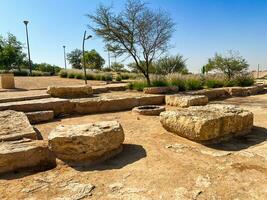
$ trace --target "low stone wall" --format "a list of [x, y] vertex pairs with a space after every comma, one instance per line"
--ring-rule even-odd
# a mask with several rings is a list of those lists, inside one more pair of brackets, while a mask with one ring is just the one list
[[136, 97], [132, 97], [116, 98], [112, 99], [100, 97], [90, 98], [75, 99], [69, 100], [71, 99], [48, 98], [44, 99], [15, 102], [4, 103], [0, 104], [0, 111], [7, 110], [12, 110], [26, 112], [45, 111], [50, 110], [54, 111], [54, 115], [57, 116], [61, 114], [72, 114], [76, 113], [81, 114], [88, 114], [106, 112], [129, 110], [137, 106], [153, 104], [164, 104], [165, 99], [164, 101], [165, 95], [148, 95], [146, 96]]
[[64, 97], [70, 98], [87, 97], [92, 96], [93, 92], [92, 88], [91, 86], [83, 85], [81, 85], [76, 86], [49, 86], [47, 90], [47, 93], [51, 95], [53, 97], [61, 97], [66, 98]]
[[93, 99], [89, 99], [71, 100], [71, 101], [74, 105], [74, 113], [83, 114], [99, 113], [104, 112], [109, 112], [118, 111], [129, 110], [137, 106], [154, 104], [155, 105], [163, 104], [165, 96], [163, 95], [156, 95], [154, 96], [150, 95], [152, 96], [136, 97], [123, 98], [111, 99], [103, 99], [99, 98]]
[[227, 87], [223, 88], [207, 89], [197, 91], [189, 92], [188, 93], [188, 94], [197, 95], [204, 95], [208, 97], [210, 101], [211, 100], [214, 100], [220, 98], [230, 97], [235, 96], [245, 96], [254, 95], [260, 93], [264, 91], [264, 85], [254, 85], [256, 86], [244, 87]]

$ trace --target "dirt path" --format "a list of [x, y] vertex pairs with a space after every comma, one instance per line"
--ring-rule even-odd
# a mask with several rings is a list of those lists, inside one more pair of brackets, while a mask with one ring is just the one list
[[89, 168], [72, 168], [62, 164], [49, 171], [32, 174], [21, 173], [7, 175], [0, 180], [0, 199], [98, 199], [132, 199], [137, 200], [160, 199], [174, 200], [195, 199], [240, 199], [267, 199], [267, 113], [266, 109], [267, 103], [267, 94], [241, 98], [233, 98], [220, 102], [237, 104], [252, 111], [255, 118], [255, 127], [251, 134], [219, 145], [205, 146], [190, 141], [165, 131], [160, 124], [158, 117], [142, 116], [133, 115], [130, 111], [113, 113], [72, 117], [36, 126], [45, 138], [52, 129], [60, 124], [79, 124], [102, 120], [118, 120], [123, 126], [126, 137], [123, 152], [114, 158], [103, 163]]

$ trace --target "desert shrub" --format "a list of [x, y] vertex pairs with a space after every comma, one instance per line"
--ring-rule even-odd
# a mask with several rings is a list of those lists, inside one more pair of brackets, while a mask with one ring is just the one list
[[68, 73], [67, 77], [70, 78], [75, 78], [75, 73], [73, 72], [69, 72], [71, 73]]
[[82, 75], [84, 74], [78, 73], [76, 75], [75, 73], [75, 78], [78, 79], [83, 79], [84, 76]]
[[20, 70], [22, 71], [16, 70], [12, 70], [12, 71], [15, 77], [16, 76], [28, 76], [28, 71], [26, 70]]
[[179, 91], [184, 91], [186, 90], [186, 86], [185, 81], [186, 83], [184, 76], [180, 75], [182, 74], [175, 73], [173, 74], [171, 74], [167, 75], [167, 79], [166, 77], [169, 86], [175, 86], [179, 88]]
[[236, 85], [236, 84], [235, 80], [225, 80], [224, 82], [224, 86], [227, 87], [232, 87]]
[[187, 80], [186, 78], [185, 85], [185, 89], [188, 90], [198, 90], [203, 88], [203, 84], [201, 80], [202, 79], [192, 78], [188, 78]]
[[116, 78], [117, 79], [115, 80], [120, 82], [122, 79], [122, 77], [121, 76], [117, 76]]
[[112, 81], [113, 79], [113, 78], [112, 74], [106, 74], [105, 77], [106, 81]]
[[130, 75], [126, 73], [121, 73], [120, 76], [122, 79], [123, 80], [128, 80], [130, 77]]
[[147, 87], [148, 87], [148, 85], [146, 81], [142, 79], [143, 80], [134, 81], [128, 84], [128, 88], [132, 90], [143, 91], [144, 88]]
[[208, 88], [219, 88], [224, 86], [225, 82], [225, 81], [217, 79], [207, 79], [205, 82], [205, 86]]
[[163, 77], [161, 76], [155, 76], [153, 77], [152, 78], [151, 83], [151, 87], [159, 87], [168, 86], [167, 80]]
[[235, 81], [235, 85], [238, 86], [244, 87], [248, 86], [252, 86], [253, 85], [255, 81], [253, 77], [249, 75], [238, 75], [240, 76], [236, 76], [234, 80]]
[[87, 73], [86, 76], [87, 80], [94, 80], [95, 78], [93, 74], [91, 73]]
[[59, 76], [62, 78], [67, 78], [68, 75], [67, 71], [63, 70], [62, 70], [59, 72]]

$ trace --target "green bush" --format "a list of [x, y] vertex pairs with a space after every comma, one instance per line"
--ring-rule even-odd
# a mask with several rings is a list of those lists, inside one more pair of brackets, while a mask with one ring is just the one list
[[59, 73], [59, 76], [62, 78], [67, 78], [68, 76], [68, 75], [67, 71], [63, 70], [62, 69]]
[[83, 74], [81, 74], [77, 73], [76, 75], [75, 73], [75, 78], [78, 79], [83, 79], [84, 75], [83, 77]]
[[203, 88], [203, 85], [201, 80], [199, 79], [192, 79], [190, 78], [186, 80], [185, 83], [185, 89], [188, 90], [198, 90]]
[[12, 71], [15, 77], [16, 76], [28, 76], [28, 71], [26, 70], [20, 70], [22, 71], [16, 70], [12, 70]]
[[242, 76], [237, 76], [235, 79], [235, 84], [238, 86], [244, 87], [251, 86], [253, 85], [255, 81], [253, 77], [252, 76], [244, 75], [240, 75]]
[[93, 74], [89, 73], [87, 73], [86, 76], [87, 80], [94, 80], [95, 78]]
[[109, 74], [105, 75], [105, 80], [108, 81], [112, 81], [113, 79], [113, 78], [112, 74]]
[[224, 83], [224, 87], [232, 87], [236, 85], [236, 84], [235, 80], [225, 80]]
[[219, 88], [224, 86], [224, 81], [223, 80], [213, 79], [209, 79], [205, 81], [205, 86], [207, 86], [207, 88]]
[[127, 80], [131, 77], [127, 74], [123, 74], [123, 72], [120, 76], [122, 80]]
[[75, 73], [71, 72], [69, 73], [68, 74], [68, 78], [75, 78]]
[[128, 84], [128, 88], [132, 90], [143, 91], [144, 88], [147, 87], [148, 87], [148, 85], [146, 81], [144, 80], [137, 80], [139, 81], [135, 81]]
[[151, 87], [161, 87], [168, 86], [168, 84], [166, 80], [166, 79], [159, 77], [156, 78], [151, 80]]
[[122, 82], [122, 77], [121, 76], [117, 76], [116, 79], [116, 81], [120, 82], [121, 80]]

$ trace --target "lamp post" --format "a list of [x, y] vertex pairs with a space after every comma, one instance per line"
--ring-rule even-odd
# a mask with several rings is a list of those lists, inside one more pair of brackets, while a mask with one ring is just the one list
[[66, 62], [66, 57], [65, 50], [66, 46], [64, 45], [63, 44], [64, 57], [65, 71], [67, 67]]
[[26, 20], [22, 22], [25, 24], [26, 30], [27, 43], [28, 51], [29, 65], [30, 76], [31, 74], [32, 76], [32, 68], [30, 54], [29, 40], [28, 35], [28, 29], [27, 24], [28, 26], [29, 21], [26, 21]]
[[84, 75], [85, 84], [87, 85], [86, 69], [85, 62], [85, 54], [84, 50], [85, 40], [87, 40], [93, 36], [90, 35], [86, 36], [86, 30], [84, 33], [82, 47], [83, 57], [83, 61]]

